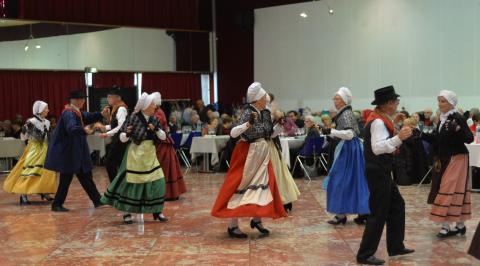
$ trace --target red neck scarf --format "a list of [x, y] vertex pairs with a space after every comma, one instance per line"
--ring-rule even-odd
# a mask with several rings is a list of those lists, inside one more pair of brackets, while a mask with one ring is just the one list
[[81, 112], [70, 105], [65, 105], [65, 108], [62, 113], [66, 111], [70, 111], [74, 113], [80, 120], [83, 128], [84, 124], [83, 119]]
[[387, 129], [391, 135], [394, 135], [395, 133], [394, 125], [393, 122], [386, 114], [382, 113], [377, 109], [376, 109], [372, 112], [371, 112], [366, 121], [367, 124], [376, 119], [381, 119], [384, 123], [387, 128]]

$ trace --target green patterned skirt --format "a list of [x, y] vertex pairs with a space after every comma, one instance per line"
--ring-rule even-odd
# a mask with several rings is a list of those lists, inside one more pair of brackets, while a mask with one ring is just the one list
[[[131, 143], [127, 149], [116, 177], [107, 189], [101, 200], [102, 203], [109, 205], [123, 212], [136, 213], [159, 213], [163, 212], [165, 191], [165, 178], [156, 158], [156, 152], [150, 153], [151, 147], [155, 152], [155, 147], [151, 141], [145, 141], [138, 145]], [[142, 165], [147, 168], [143, 168], [140, 172], [138, 168], [134, 170], [128, 170], [127, 165]], [[127, 179], [127, 175], [133, 172], [137, 180]], [[137, 156], [139, 149], [144, 156]], [[150, 166], [144, 164], [148, 161], [152, 162]], [[153, 173], [156, 177], [151, 178]]]

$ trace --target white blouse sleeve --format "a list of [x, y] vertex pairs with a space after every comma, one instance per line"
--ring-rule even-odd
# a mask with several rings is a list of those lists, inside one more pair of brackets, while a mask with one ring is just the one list
[[331, 131], [330, 136], [331, 136], [344, 140], [352, 140], [355, 135], [353, 131], [354, 130], [349, 129], [345, 130], [341, 130], [331, 129]]
[[166, 140], [166, 133], [161, 129], [159, 129], [156, 133], [157, 137], [161, 140]]
[[128, 135], [124, 132], [122, 132], [121, 134], [120, 132], [119, 138], [121, 142], [125, 143], [129, 141], [129, 137], [126, 136]]
[[238, 137], [247, 130], [248, 130], [248, 125], [247, 127], [248, 122], [244, 122], [246, 123], [241, 124], [237, 126], [236, 126], [231, 130], [230, 135], [232, 138], [236, 138]]

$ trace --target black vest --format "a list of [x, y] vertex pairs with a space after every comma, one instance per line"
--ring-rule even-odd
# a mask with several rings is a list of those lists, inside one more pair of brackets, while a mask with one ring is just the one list
[[[111, 115], [110, 128], [113, 129], [117, 127], [118, 125], [118, 121], [116, 116], [119, 108], [117, 108]], [[119, 136], [121, 132], [120, 130], [113, 136], [112, 137], [112, 141], [115, 143], [119, 142]]]
[[[379, 168], [377, 167], [383, 168], [384, 171], [390, 173], [393, 169], [393, 154], [385, 154], [375, 155], [373, 152], [371, 142], [371, 126], [374, 120], [368, 123], [365, 128], [364, 149], [364, 156], [365, 160], [366, 168]], [[389, 138], [394, 136], [389, 132]]]

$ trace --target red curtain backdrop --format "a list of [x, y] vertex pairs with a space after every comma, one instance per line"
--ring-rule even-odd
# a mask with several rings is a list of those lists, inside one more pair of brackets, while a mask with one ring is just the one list
[[157, 91], [161, 93], [163, 99], [190, 99], [195, 100], [201, 98], [201, 81], [200, 74], [186, 73], [142, 73], [142, 90], [149, 93]]
[[133, 87], [134, 85], [134, 73], [128, 72], [100, 72], [98, 73], [94, 73], [93, 76], [93, 85], [97, 88], [109, 88], [113, 86], [113, 85], [117, 85], [118, 87], [125, 88]]
[[43, 100], [49, 104], [50, 113], [58, 117], [67, 102], [66, 98], [73, 89], [85, 89], [85, 80], [83, 72], [70, 72], [64, 71], [60, 72], [54, 71], [0, 71], [0, 120], [13, 119], [16, 114], [22, 114], [25, 119], [32, 116], [32, 107], [35, 100]]
[[165, 28], [172, 29], [195, 30], [211, 30], [211, 0], [103, 0], [20, 0], [20, 5], [19, 18], [52, 21], [71, 22], [101, 24]]

